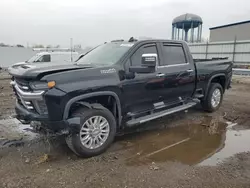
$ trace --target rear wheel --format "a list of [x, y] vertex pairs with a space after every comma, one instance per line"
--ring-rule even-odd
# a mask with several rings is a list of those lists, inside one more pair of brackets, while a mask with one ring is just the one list
[[116, 132], [116, 122], [114, 117], [112, 113], [107, 109], [103, 107], [102, 109], [91, 109], [83, 108], [79, 109], [73, 113], [71, 117], [81, 117], [81, 122], [80, 131], [72, 134], [66, 137], [66, 141], [70, 149], [79, 156], [84, 157], [89, 157], [101, 154], [110, 146], [114, 139]]
[[223, 96], [223, 90], [222, 86], [218, 83], [211, 83], [211, 84], [208, 91], [207, 95], [205, 99], [201, 101], [201, 104], [204, 110], [209, 112], [213, 112], [217, 110], [220, 106], [222, 102]]

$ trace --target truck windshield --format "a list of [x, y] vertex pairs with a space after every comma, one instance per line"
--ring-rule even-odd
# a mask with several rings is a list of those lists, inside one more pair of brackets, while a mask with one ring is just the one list
[[117, 62], [133, 45], [133, 43], [108, 43], [99, 46], [93, 50], [88, 53], [77, 61], [77, 64], [83, 64], [102, 65], [111, 65]]
[[32, 63], [37, 60], [40, 56], [41, 55], [37, 54], [35, 55], [25, 62], [29, 63]]

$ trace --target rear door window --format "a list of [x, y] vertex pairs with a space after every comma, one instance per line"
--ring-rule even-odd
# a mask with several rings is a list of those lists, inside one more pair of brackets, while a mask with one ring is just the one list
[[51, 60], [51, 56], [49, 55], [44, 55], [43, 58], [43, 62], [50, 62]]
[[183, 64], [187, 63], [186, 57], [182, 45], [163, 44], [163, 48], [162, 46], [164, 60], [161, 64], [162, 66], [169, 65], [174, 65]]

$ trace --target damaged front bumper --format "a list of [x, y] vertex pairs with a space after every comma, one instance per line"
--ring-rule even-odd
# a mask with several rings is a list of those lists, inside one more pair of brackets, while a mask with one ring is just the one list
[[28, 84], [24, 83], [17, 83], [16, 81], [12, 81], [11, 84], [13, 87], [17, 99], [15, 107], [16, 115], [15, 117], [23, 124], [33, 124], [30, 122], [39, 122], [34, 124], [39, 125], [39, 127], [47, 132], [54, 133], [62, 132], [66, 134], [72, 132], [81, 130], [80, 129], [80, 118], [70, 118], [65, 120], [63, 119], [61, 120], [58, 118], [55, 119], [53, 113], [51, 118], [49, 115], [47, 107], [45, 103], [44, 96], [46, 93], [46, 91], [37, 91], [35, 92], [31, 90]]
[[48, 115], [42, 115], [29, 111], [24, 107], [17, 102], [15, 107], [16, 115], [15, 117], [22, 123], [29, 123], [32, 121], [40, 122], [40, 127], [44, 129], [54, 133], [58, 133], [61, 132], [65, 134], [69, 134], [73, 132], [78, 132], [80, 129], [80, 117], [76, 117], [67, 119], [68, 120], [54, 121], [50, 121], [48, 117]]

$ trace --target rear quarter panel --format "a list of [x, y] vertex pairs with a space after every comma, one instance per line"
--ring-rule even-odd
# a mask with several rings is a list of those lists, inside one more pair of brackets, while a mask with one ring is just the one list
[[219, 60], [217, 61], [198, 62], [196, 62], [197, 76], [197, 89], [198, 89], [202, 88], [205, 93], [207, 89], [208, 88], [211, 81], [214, 77], [219, 76], [225, 76], [226, 80], [226, 84], [231, 80], [232, 72], [232, 68], [233, 64], [232, 61]]

